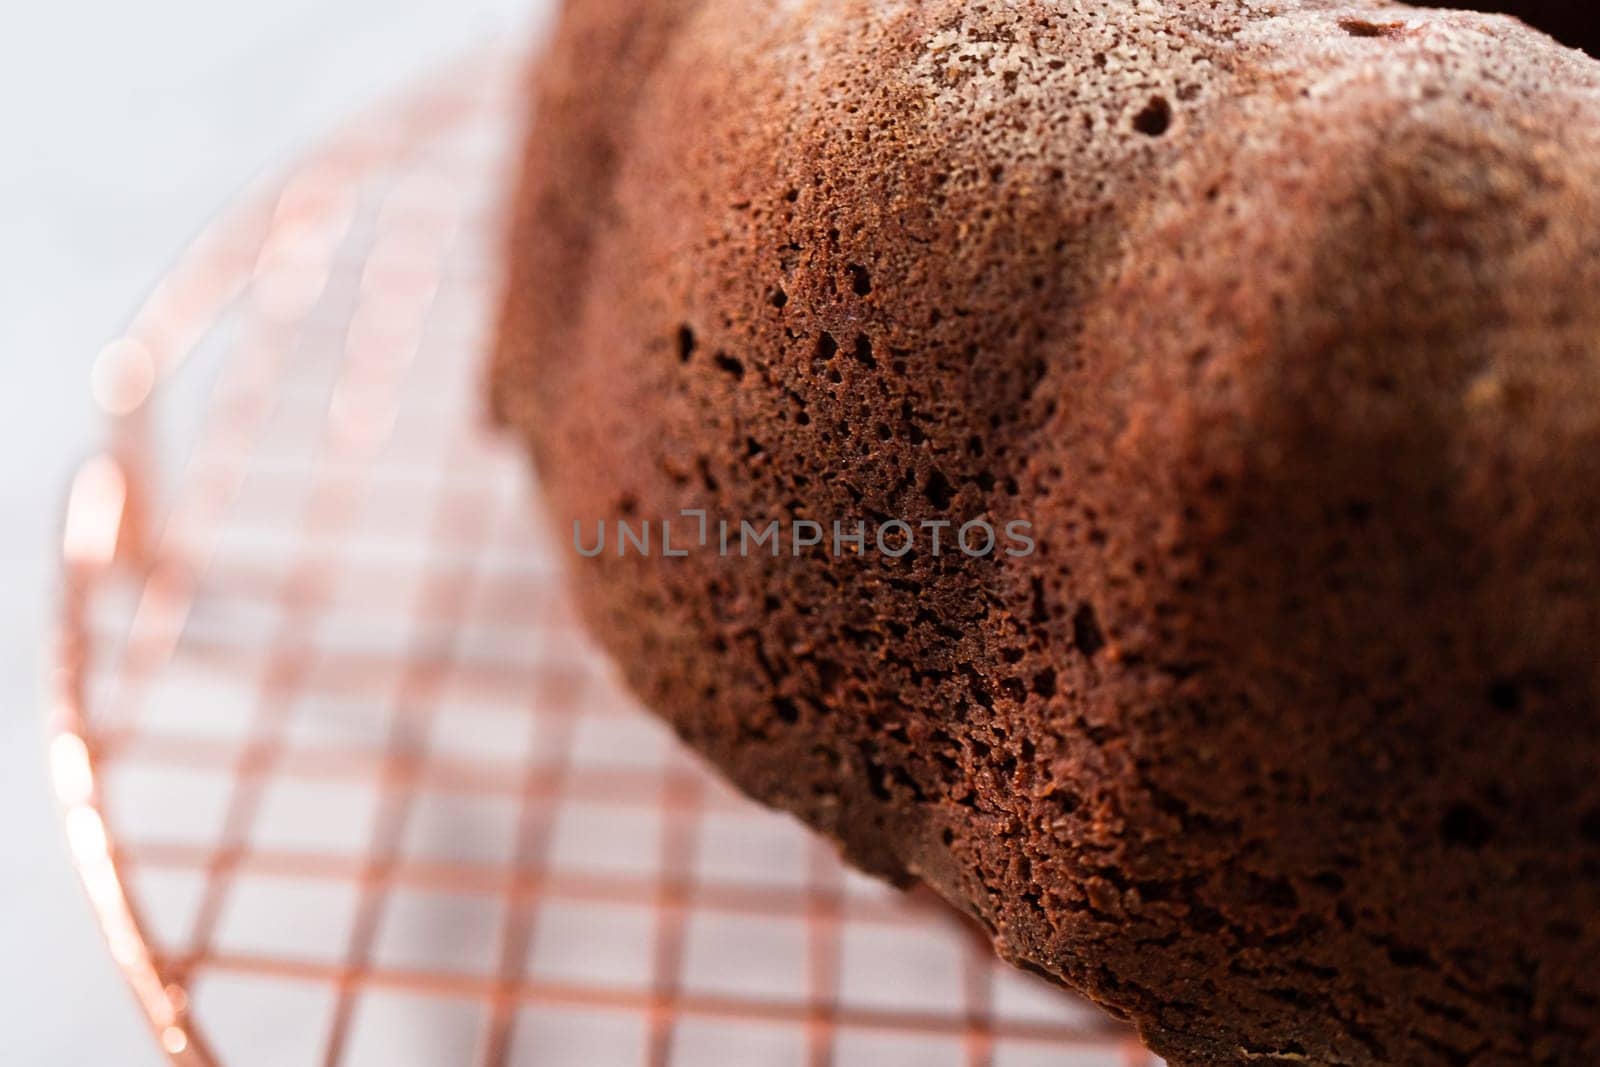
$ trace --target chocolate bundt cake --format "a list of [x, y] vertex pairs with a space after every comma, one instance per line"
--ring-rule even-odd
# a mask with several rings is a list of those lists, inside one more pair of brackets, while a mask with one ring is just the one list
[[901, 883], [923, 880], [986, 927], [1000, 953], [1126, 1016], [1171, 1064], [1583, 1065], [1600, 1059], [1600, 63], [1505, 16], [1319, 0], [571, 0], [539, 74], [492, 385], [496, 414], [527, 442], [583, 608], [641, 698], [742, 788], [833, 836], [856, 865]]

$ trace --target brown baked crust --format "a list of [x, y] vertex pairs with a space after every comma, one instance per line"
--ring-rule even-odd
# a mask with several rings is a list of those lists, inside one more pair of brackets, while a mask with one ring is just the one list
[[1589, 1065], [1600, 1061], [1600, 67], [1505, 18], [1362, 3], [1219, 0], [1134, 5], [946, 0], [572, 0], [539, 77], [493, 381], [496, 412], [530, 444], [555, 527], [701, 508], [728, 518], [1031, 520], [1039, 550], [1027, 558], [852, 555], [574, 559], [573, 578], [589, 618], [642, 698], [739, 785], [835, 837], [855, 863], [891, 879], [922, 879], [988, 927], [1001, 954], [1077, 988], [1126, 1018], [1173, 1064]]

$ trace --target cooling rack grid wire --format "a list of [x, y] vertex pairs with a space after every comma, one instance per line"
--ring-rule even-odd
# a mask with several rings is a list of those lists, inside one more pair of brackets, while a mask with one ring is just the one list
[[95, 368], [94, 395], [113, 418], [112, 444], [82, 466], [69, 495], [49, 753], [70, 849], [114, 953], [166, 1053], [179, 1065], [737, 1065], [1143, 1067], [1156, 1062], [1090, 1006], [999, 963], [962, 921], [926, 895], [902, 895], [843, 868], [828, 845], [725, 788], [628, 699], [577, 627], [556, 579], [556, 554], [530, 516], [529, 475], [479, 421], [479, 374], [495, 287], [497, 215], [519, 115], [518, 56], [481, 54], [344, 130], [284, 178], [255, 190], [201, 238]]

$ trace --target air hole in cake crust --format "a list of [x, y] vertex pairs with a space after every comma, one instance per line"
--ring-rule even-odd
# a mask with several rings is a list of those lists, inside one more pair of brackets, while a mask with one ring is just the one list
[[680, 362], [686, 363], [692, 356], [697, 346], [696, 335], [689, 325], [685, 324], [679, 327], [677, 334], [677, 349]]
[[1600, 846], [1600, 804], [1586, 811], [1580, 823], [1580, 835], [1591, 845]]
[[733, 376], [737, 380], [742, 380], [745, 374], [744, 364], [736, 358], [720, 352], [715, 355], [714, 360], [718, 368]]
[[1085, 602], [1076, 610], [1072, 622], [1074, 644], [1084, 656], [1092, 656], [1105, 647], [1106, 641], [1093, 606]]
[[1496, 679], [1489, 684], [1486, 691], [1486, 697], [1490, 705], [1497, 710], [1512, 713], [1520, 710], [1522, 705], [1522, 693], [1520, 685], [1515, 680], [1505, 679]]
[[1165, 97], [1155, 95], [1134, 119], [1133, 124], [1135, 130], [1147, 136], [1156, 137], [1164, 135], [1172, 124], [1172, 107]]
[[870, 294], [872, 290], [872, 284], [869, 271], [863, 266], [855, 264], [850, 264], [847, 269], [852, 279], [852, 291], [859, 296], [865, 296]]
[[852, 355], [856, 362], [870, 369], [877, 366], [876, 360], [873, 353], [873, 347], [870, 340], [865, 334], [857, 335], [854, 345]]
[[1399, 38], [1407, 28], [1404, 22], [1376, 23], [1363, 19], [1341, 19], [1338, 24], [1349, 36], [1360, 38]]
[[1419, 969], [1434, 966], [1434, 961], [1430, 954], [1423, 949], [1409, 945], [1398, 943], [1394, 943], [1387, 946], [1387, 954], [1391, 962], [1397, 966], [1409, 969]]
[[1441, 839], [1447, 844], [1476, 849], [1485, 846], [1494, 836], [1494, 826], [1479, 809], [1469, 804], [1456, 804], [1447, 811], [1441, 821], [1439, 831]]
[[1345, 880], [1337, 872], [1326, 871], [1313, 876], [1311, 882], [1327, 892], [1338, 894], [1343, 891], [1346, 885]]

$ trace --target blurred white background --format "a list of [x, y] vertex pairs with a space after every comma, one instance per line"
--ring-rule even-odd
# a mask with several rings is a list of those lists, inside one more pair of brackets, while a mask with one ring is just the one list
[[273, 3], [158, 0], [137, 4], [102, 2], [9, 5], [0, 37], [0, 543], [0, 964], [0, 1061], [22, 1067], [155, 1067], [161, 1060], [107, 954], [64, 855], [43, 771], [40, 694], [45, 620], [53, 607], [55, 529], [66, 478], [99, 437], [86, 385], [89, 365], [196, 231], [252, 177], [283, 165], [346, 115], [487, 38], [523, 39], [548, 12], [549, 0], [418, 0], [400, 5], [369, 0], [277, 0]]

